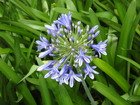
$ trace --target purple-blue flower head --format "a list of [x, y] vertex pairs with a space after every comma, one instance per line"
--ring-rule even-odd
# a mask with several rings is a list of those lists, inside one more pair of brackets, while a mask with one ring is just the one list
[[90, 63], [90, 61], [91, 57], [86, 55], [85, 54], [82, 50], [83, 49], [80, 49], [78, 55], [76, 57], [75, 62], [79, 64], [79, 67], [83, 65], [83, 61], [85, 63]]
[[37, 51], [41, 51], [43, 49], [47, 49], [47, 48], [49, 45], [50, 44], [48, 40], [44, 37], [40, 36], [40, 40], [37, 40], [36, 42], [38, 46], [37, 47]]
[[50, 26], [51, 25], [45, 25], [45, 27], [47, 30], [48, 34], [50, 34], [54, 36], [54, 37], [58, 34], [59, 34], [60, 27], [59, 23], [58, 25], [54, 23]]
[[69, 14], [62, 14], [60, 18], [57, 19], [59, 20], [54, 21], [55, 24], [59, 24], [66, 27], [68, 30], [71, 30], [71, 13], [67, 13]]
[[67, 70], [67, 73], [63, 73], [60, 77], [59, 80], [60, 78], [59, 83], [60, 84], [64, 84], [62, 83], [69, 84], [70, 87], [73, 87], [74, 85], [74, 80], [79, 81], [77, 82], [81, 82], [83, 80], [81, 79], [82, 75], [80, 74], [75, 74], [70, 66], [67, 65], [66, 72]]
[[100, 58], [101, 56], [101, 54], [106, 55], [107, 55], [106, 51], [107, 41], [106, 39], [103, 43], [101, 40], [98, 44], [94, 44], [90, 46], [94, 49], [94, 50], [98, 52]]
[[39, 53], [39, 58], [43, 58], [47, 55], [49, 56], [53, 55], [53, 60], [50, 61], [40, 66], [37, 70], [39, 71], [46, 70], [47, 74], [43, 77], [46, 78], [50, 77], [50, 78], [55, 80], [60, 84], [64, 84], [68, 85], [73, 88], [75, 81], [80, 82], [88, 77], [92, 79], [94, 79], [94, 75], [99, 74], [97, 71], [95, 71], [96, 66], [91, 65], [92, 58], [93, 60], [96, 55], [96, 51], [101, 58], [101, 54], [106, 55], [108, 54], [106, 52], [107, 40], [103, 42], [101, 40], [99, 43], [95, 43], [96, 37], [98, 35], [99, 35], [98, 25], [94, 26], [91, 28], [87, 25], [85, 28], [80, 21], [76, 22], [72, 22], [71, 12], [67, 14], [63, 14], [56, 20], [51, 24], [53, 25], [45, 25], [46, 28], [49, 35], [50, 33], [51, 37], [51, 41], [49, 42], [46, 38], [41, 36], [40, 38], [41, 39], [36, 41], [37, 46], [37, 50]]
[[96, 66], [91, 67], [89, 64], [86, 64], [86, 66], [84, 70], [85, 74], [85, 78], [84, 76], [85, 79], [88, 75], [91, 79], [94, 79], [94, 74], [100, 74], [98, 72], [94, 70], [96, 67]]

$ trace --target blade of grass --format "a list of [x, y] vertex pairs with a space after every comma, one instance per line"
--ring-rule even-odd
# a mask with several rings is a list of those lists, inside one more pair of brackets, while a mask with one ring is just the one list
[[87, 11], [88, 11], [91, 6], [92, 6], [93, 0], [87, 0], [85, 1], [84, 10]]
[[130, 92], [131, 97], [133, 95], [139, 95], [140, 97], [140, 77], [137, 77], [135, 81], [133, 82]]
[[[0, 24], [0, 29], [2, 30], [14, 32], [22, 35], [25, 36], [32, 38], [38, 38], [38, 36], [36, 36], [33, 34], [23, 29], [18, 27], [12, 26], [5, 24]], [[24, 30], [24, 31], [23, 32], [23, 30]]]
[[123, 18], [125, 17], [126, 9], [123, 3], [122, 4], [120, 0], [113, 0], [116, 8], [117, 8], [117, 10], [119, 17], [122, 23], [125, 19]]
[[3, 54], [7, 54], [12, 52], [13, 51], [9, 48], [1, 48], [0, 46], [0, 55]]
[[49, 16], [47, 14], [40, 11], [36, 9], [34, 9], [25, 5], [25, 4], [18, 0], [11, 0], [11, 2], [22, 10], [34, 19], [37, 20], [41, 19], [42, 20], [48, 22], [49, 22]]
[[[10, 68], [12, 67], [9, 67], [1, 58], [0, 61], [0, 70], [3, 74], [4, 75], [5, 75], [7, 79], [11, 80], [13, 83], [17, 84], [20, 79], [20, 77], [15, 73], [13, 69]], [[26, 101], [29, 105], [36, 105], [36, 103], [30, 92], [24, 83], [20, 83], [17, 87], [18, 89], [21, 93]]]
[[113, 15], [114, 16], [111, 12], [105, 11], [101, 12], [96, 12], [97, 17], [102, 18], [112, 19]]
[[[77, 6], [78, 11], [82, 11], [83, 9], [83, 1], [81, 0], [76, 0], [76, 8]], [[75, 0], [74, 0], [74, 1], [75, 1]]]
[[119, 32], [121, 31], [121, 25], [108, 19], [104, 18], [99, 18], [99, 20], [100, 20], [114, 29]]
[[15, 26], [21, 28], [23, 28], [25, 31], [25, 29], [32, 33], [34, 33], [37, 37], [42, 33], [24, 24], [19, 22], [10, 21], [8, 22]]
[[[20, 42], [18, 37], [14, 37], [14, 48], [13, 49], [15, 57], [15, 69], [16, 71], [20, 69], [19, 68], [23, 61], [24, 63], [25, 61], [25, 60], [23, 56], [22, 52], [20, 48]], [[26, 70], [25, 68], [24, 70]]]
[[6, 32], [0, 32], [0, 38], [1, 36], [12, 49], [14, 46], [14, 40], [11, 35], [10, 33]]
[[10, 2], [11, 2], [15, 5], [21, 9], [29, 15], [36, 20], [38, 20], [34, 14], [32, 12], [29, 7], [28, 7], [21, 2], [22, 1], [16, 0], [10, 0]]
[[[137, 26], [139, 26], [140, 16], [140, 12], [139, 12], [135, 19], [131, 29], [130, 31], [130, 35], [129, 39], [131, 43], [128, 43], [128, 48], [131, 49], [132, 47], [133, 42], [134, 38], [135, 30], [137, 33]], [[140, 29], [139, 28], [139, 30], [140, 30]]]
[[34, 38], [33, 40], [28, 49], [29, 49], [27, 53], [27, 57], [26, 61], [29, 61], [31, 54], [32, 50], [35, 40]]
[[52, 105], [51, 98], [50, 94], [49, 93], [48, 87], [45, 80], [41, 74], [39, 76], [39, 89], [41, 93], [42, 101], [43, 105]]
[[30, 69], [28, 73], [18, 82], [18, 84], [24, 80], [28, 77], [33, 73], [35, 72], [38, 67], [39, 66], [33, 65]]
[[112, 78], [117, 84], [118, 85], [126, 92], [128, 92], [128, 91], [130, 87], [129, 83], [124, 79], [124, 77], [111, 66], [109, 64], [102, 60], [98, 58], [94, 58], [93, 61], [94, 64], [98, 67], [104, 72]]
[[106, 10], [108, 10], [108, 7], [100, 2], [101, 1], [95, 0], [94, 1], [95, 3], [103, 9]]
[[127, 61], [135, 66], [139, 69], [140, 69], [140, 64], [139, 64], [131, 59], [123, 56], [118, 55], [118, 57], [119, 57]]
[[73, 2], [72, 0], [65, 0], [65, 1], [67, 8], [68, 9], [73, 11], [77, 11], [76, 7]]
[[99, 92], [106, 97], [111, 101], [113, 101], [111, 102], [115, 105], [132, 105], [130, 103], [126, 101], [121, 97], [120, 96], [117, 92], [112, 89], [113, 88], [108, 87], [105, 85], [99, 82], [95, 81], [93, 83], [93, 88], [97, 90]]
[[134, 37], [131, 37], [130, 32], [131, 29], [134, 21], [134, 19], [136, 15], [136, 4], [135, 0], [133, 0], [129, 6], [129, 7], [125, 16], [122, 26], [121, 30], [121, 34], [119, 38], [118, 46], [117, 46], [116, 60], [115, 67], [126, 79], [127, 77], [127, 63], [122, 59], [118, 57], [117, 56], [118, 55], [124, 56], [127, 57], [127, 49], [129, 48], [128, 46], [128, 42], [131, 43], [133, 43], [129, 41], [132, 41], [129, 37], [133, 38]]
[[131, 102], [140, 102], [140, 96], [138, 95], [133, 95], [131, 96], [127, 99]]
[[65, 87], [62, 85], [57, 84], [56, 81], [52, 80], [48, 78], [46, 81], [47, 81], [47, 83], [52, 91], [57, 100], [60, 105], [74, 105]]
[[44, 26], [45, 23], [33, 20], [29, 20], [21, 19], [23, 20], [19, 20], [19, 22], [28, 26], [36, 30], [42, 31], [46, 31], [45, 27]]
[[11, 105], [19, 105], [15, 102], [17, 97], [16, 98], [16, 93], [14, 89], [15, 85], [16, 84], [14, 84], [10, 81], [9, 81], [6, 87], [6, 88], [10, 102]]

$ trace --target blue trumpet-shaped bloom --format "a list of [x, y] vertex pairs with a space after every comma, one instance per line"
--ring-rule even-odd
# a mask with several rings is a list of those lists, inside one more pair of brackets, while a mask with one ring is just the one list
[[95, 70], [96, 66], [91, 66], [91, 62], [94, 57], [98, 57], [94, 54], [98, 54], [100, 58], [102, 54], [107, 55], [106, 51], [107, 41], [107, 40], [103, 42], [101, 41], [98, 43], [94, 43], [97, 42], [93, 40], [99, 35], [98, 25], [94, 26], [91, 28], [87, 25], [86, 27], [82, 26], [82, 24], [79, 20], [77, 23], [73, 23], [72, 20], [71, 13], [67, 13], [69, 14], [63, 14], [56, 20], [51, 24], [53, 25], [45, 25], [46, 30], [47, 28], [47, 33], [51, 35], [51, 40], [49, 41], [44, 37], [41, 36], [40, 38], [41, 39], [36, 41], [37, 46], [37, 50], [39, 53], [39, 58], [43, 58], [47, 56], [54, 56], [53, 60], [49, 61], [46, 63], [40, 66], [37, 70], [39, 71], [46, 70], [47, 74], [43, 77], [46, 78], [50, 77], [50, 78], [55, 80], [61, 84], [66, 84], [73, 88], [75, 81], [80, 82], [88, 77], [92, 79], [94, 79], [94, 75], [100, 73]]
[[59, 24], [66, 27], [68, 30], [71, 30], [71, 13], [67, 13], [69, 14], [62, 14], [60, 18], [57, 19], [59, 20], [54, 21], [54, 23]]
[[100, 58], [101, 56], [101, 54], [106, 55], [107, 55], [106, 51], [107, 41], [106, 39], [103, 43], [101, 40], [98, 44], [94, 44], [90, 46], [94, 49], [94, 50], [98, 52]]

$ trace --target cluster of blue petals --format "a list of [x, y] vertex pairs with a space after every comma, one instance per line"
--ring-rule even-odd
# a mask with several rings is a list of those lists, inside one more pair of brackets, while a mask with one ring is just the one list
[[95, 43], [95, 38], [99, 35], [100, 31], [98, 31], [98, 25], [95, 26], [90, 29], [88, 25], [84, 28], [79, 20], [77, 23], [72, 23], [71, 13], [67, 13], [69, 14], [63, 14], [56, 20], [51, 24], [53, 25], [45, 25], [48, 34], [51, 35], [51, 41], [47, 40], [45, 37], [41, 36], [40, 35], [40, 39], [36, 41], [37, 47], [37, 51], [41, 53], [39, 53], [39, 58], [44, 58], [47, 56], [53, 56], [54, 60], [50, 60], [46, 63], [40, 66], [37, 70], [39, 71], [46, 70], [47, 74], [43, 77], [46, 78], [50, 77], [50, 78], [55, 80], [61, 84], [66, 84], [72, 87], [74, 86], [74, 82], [75, 80], [79, 82], [80, 82], [88, 76], [92, 79], [94, 79], [94, 74], [100, 74], [95, 70], [97, 66], [91, 66], [91, 60], [95, 57], [101, 57], [102, 54], [107, 55], [106, 51], [107, 41], [108, 40], [102, 41], [104, 42], [100, 41], [99, 43]]

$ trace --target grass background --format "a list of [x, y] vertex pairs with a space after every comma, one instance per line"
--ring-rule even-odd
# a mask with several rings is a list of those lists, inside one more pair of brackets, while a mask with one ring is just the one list
[[82, 85], [78, 83], [75, 84], [74, 89], [64, 85], [59, 85], [54, 81], [50, 79], [44, 79], [43, 77], [44, 73], [38, 72], [36, 71], [37, 65], [41, 65], [42, 61], [37, 57], [36, 46], [35, 42], [41, 34], [47, 38], [51, 38], [47, 34], [44, 24], [50, 24], [62, 13], [67, 13], [70, 11], [74, 20], [80, 20], [83, 24], [87, 24], [91, 26], [98, 25], [101, 31], [100, 36], [97, 37], [97, 41], [108, 39], [107, 56], [103, 56], [102, 59], [93, 59], [93, 62], [98, 68], [99, 73], [101, 74], [96, 76], [95, 80], [86, 79], [86, 81], [93, 97], [99, 105], [140, 105], [140, 38], [140, 0], [0, 0], [0, 105], [20, 105], [18, 104], [27, 105], [91, 105], [84, 90]]

